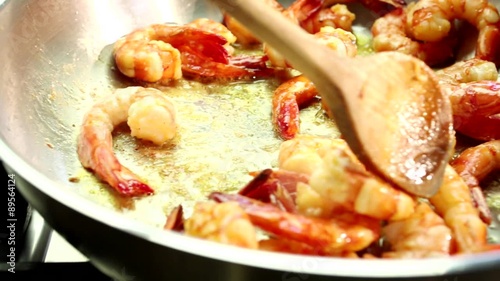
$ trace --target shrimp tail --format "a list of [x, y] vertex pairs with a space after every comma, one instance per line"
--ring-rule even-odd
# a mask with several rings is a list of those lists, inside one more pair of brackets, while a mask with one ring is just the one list
[[488, 225], [490, 225], [492, 221], [492, 215], [491, 211], [488, 206], [486, 199], [482, 190], [480, 187], [471, 187], [470, 189], [471, 195], [474, 205], [477, 209], [479, 211], [479, 215], [482, 221]]
[[453, 122], [455, 130], [464, 135], [480, 140], [484, 140], [488, 141], [500, 138], [500, 103], [497, 102], [500, 100], [500, 83], [493, 81], [480, 81], [476, 82], [471, 82], [459, 87], [455, 90], [450, 92], [450, 100], [452, 104], [454, 122]]
[[173, 209], [170, 214], [167, 218], [164, 228], [166, 230], [183, 231], [184, 229], [184, 221], [183, 216], [184, 214], [182, 205], [179, 205]]
[[293, 78], [279, 86], [275, 91], [273, 95], [272, 108], [272, 118], [273, 124], [279, 136], [286, 140], [294, 138], [299, 131], [300, 125], [300, 119], [299, 115], [301, 106], [311, 100], [318, 95], [317, 90], [312, 82], [303, 76], [299, 76]]
[[297, 183], [301, 182], [306, 183], [309, 181], [309, 176], [305, 174], [281, 169], [279, 170], [266, 169], [260, 172], [255, 173], [254, 178], [242, 189], [238, 193], [238, 194], [267, 203], [271, 203], [277, 206], [281, 209], [292, 213], [296, 213], [296, 199]]
[[108, 148], [102, 147], [97, 147], [95, 150], [95, 155], [96, 159], [101, 159], [101, 163], [96, 164], [100, 166], [95, 169], [97, 175], [102, 179], [106, 179], [109, 185], [115, 189], [121, 196], [131, 197], [145, 195], [150, 195], [154, 193], [154, 190], [148, 185], [139, 180], [136, 175], [127, 168], [121, 165], [114, 155], [110, 151]]
[[171, 34], [169, 38], [164, 40], [180, 51], [184, 50], [202, 57], [210, 58], [213, 61], [226, 64], [229, 63], [229, 54], [227, 50], [224, 46], [228, 41], [223, 36], [196, 28], [184, 27], [177, 32]]

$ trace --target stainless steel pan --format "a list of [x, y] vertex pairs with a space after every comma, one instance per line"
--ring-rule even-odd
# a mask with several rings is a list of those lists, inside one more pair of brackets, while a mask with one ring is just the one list
[[[128, 217], [117, 211], [84, 197], [78, 185], [67, 180], [81, 167], [77, 159], [75, 138], [83, 115], [100, 91], [128, 85], [129, 81], [121, 79], [113, 72], [109, 46], [118, 38], [137, 27], [160, 22], [184, 23], [201, 16], [221, 19], [218, 10], [202, 1], [178, 1], [154, 0], [148, 1], [118, 0], [96, 1], [58, 0], [17, 0], [3, 2], [0, 12], [0, 60], [3, 64], [0, 68], [0, 157], [17, 176], [17, 187], [32, 205], [41, 213], [48, 223], [81, 252], [100, 270], [117, 280], [157, 280], [183, 277], [187, 280], [326, 280], [333, 276], [370, 277], [436, 276], [478, 271], [500, 265], [500, 253], [490, 253], [441, 259], [409, 260], [356, 260], [300, 256], [256, 251], [237, 248], [186, 237]], [[373, 20], [371, 13], [358, 14], [359, 22], [368, 23]]]

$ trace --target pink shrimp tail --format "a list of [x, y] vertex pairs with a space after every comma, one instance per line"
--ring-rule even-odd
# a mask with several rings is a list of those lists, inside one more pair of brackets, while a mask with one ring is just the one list
[[94, 170], [98, 177], [104, 180], [122, 196], [131, 197], [137, 196], [150, 195], [154, 193], [154, 190], [149, 186], [139, 180], [135, 174], [120, 164], [118, 160], [113, 153], [112, 150], [104, 146], [97, 146], [94, 151], [94, 160], [90, 167]]
[[149, 195], [154, 193], [154, 190], [146, 184], [143, 183], [137, 180], [129, 180], [127, 181], [118, 183], [116, 187], [117, 190], [121, 195], [126, 196], [134, 196], [145, 195]]
[[229, 55], [227, 49], [223, 46], [228, 42], [225, 38], [217, 34], [194, 28], [183, 28], [181, 32], [176, 33], [170, 36], [167, 42], [177, 49], [182, 52], [183, 50], [188, 51], [201, 57], [210, 58], [212, 61], [226, 64], [229, 63]]

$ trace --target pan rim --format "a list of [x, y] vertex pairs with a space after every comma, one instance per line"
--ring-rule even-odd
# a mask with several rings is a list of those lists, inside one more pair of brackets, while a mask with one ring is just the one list
[[[371, 260], [323, 257], [281, 253], [277, 253], [241, 248], [196, 238], [177, 233], [156, 228], [145, 223], [123, 216], [116, 212], [64, 189], [64, 184], [51, 180], [18, 156], [15, 152], [10, 149], [3, 139], [0, 139], [0, 158], [21, 177], [47, 196], [75, 211], [108, 226], [161, 246], [204, 257], [237, 264], [291, 273], [332, 276], [376, 278], [385, 277], [415, 277], [438, 276], [449, 274], [457, 274], [484, 269], [500, 263], [500, 254], [494, 251], [471, 255], [465, 255], [442, 258], [381, 260], [375, 259]], [[398, 272], [394, 272], [393, 268], [398, 268]], [[366, 270], [359, 270], [362, 266]]]

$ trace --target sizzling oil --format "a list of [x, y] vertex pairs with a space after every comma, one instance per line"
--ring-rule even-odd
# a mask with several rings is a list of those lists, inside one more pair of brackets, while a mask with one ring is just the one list
[[[206, 200], [207, 195], [213, 191], [234, 192], [243, 187], [251, 178], [249, 172], [276, 167], [278, 149], [283, 140], [276, 135], [271, 122], [271, 108], [273, 91], [279, 84], [277, 78], [247, 83], [217, 84], [205, 84], [193, 81], [182, 80], [174, 87], [161, 88], [173, 101], [177, 110], [178, 130], [176, 138], [170, 143], [160, 147], [131, 137], [127, 126], [121, 126], [114, 131], [114, 150], [121, 163], [133, 171], [155, 190], [155, 195], [136, 199], [121, 199], [106, 185], [98, 181], [90, 172], [83, 170], [79, 173], [79, 183], [82, 187], [83, 195], [100, 204], [123, 211], [127, 216], [161, 227], [165, 222], [165, 217], [173, 207], [181, 204], [188, 217], [195, 202]], [[313, 102], [301, 111], [301, 133], [308, 134], [338, 137], [339, 133], [331, 120], [327, 119], [321, 109], [319, 102]]]

